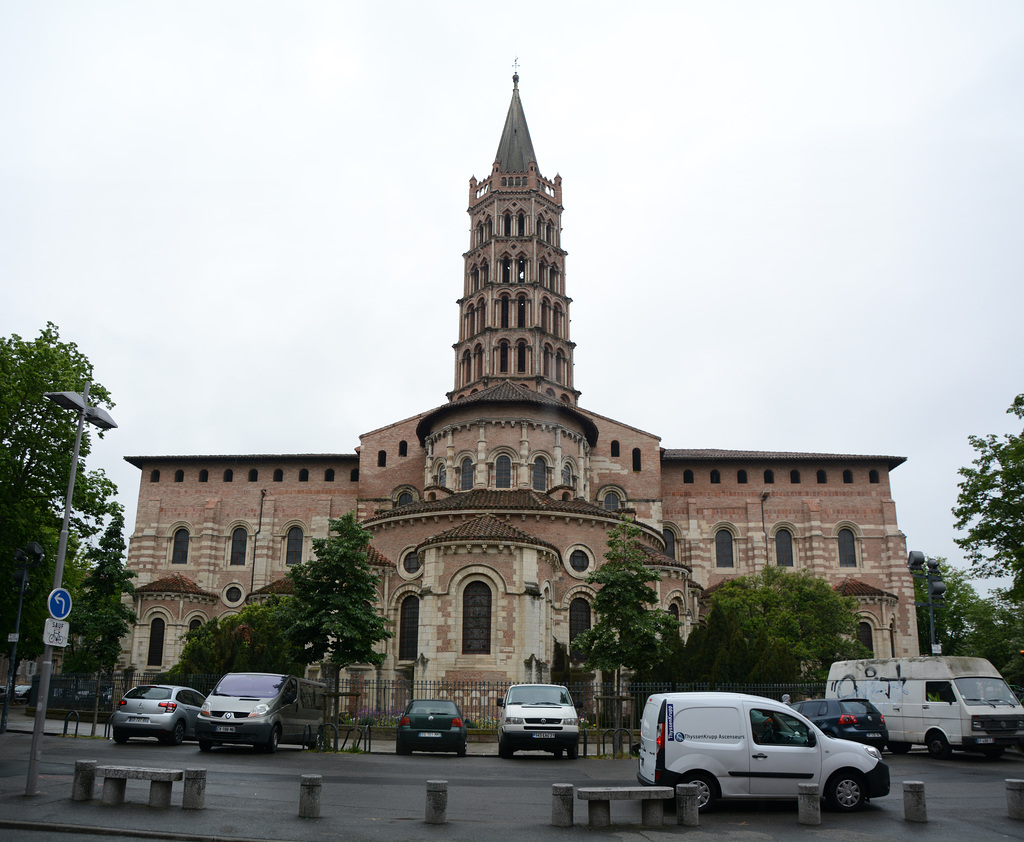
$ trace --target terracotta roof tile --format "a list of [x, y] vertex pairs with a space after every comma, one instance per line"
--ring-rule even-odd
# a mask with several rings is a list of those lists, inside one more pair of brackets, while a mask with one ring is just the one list
[[464, 541], [485, 540], [502, 541], [546, 547], [558, 554], [557, 548], [553, 545], [511, 525], [506, 521], [485, 513], [425, 540], [421, 546]]
[[457, 493], [443, 499], [432, 501], [416, 501], [405, 506], [389, 510], [368, 519], [364, 523], [371, 523], [401, 514], [427, 515], [437, 512], [487, 510], [545, 512], [557, 514], [584, 516], [596, 516], [617, 518], [617, 513], [606, 511], [601, 507], [581, 499], [565, 501], [555, 500], [546, 494], [530, 490], [496, 490], [478, 489], [472, 491]]
[[874, 586], [861, 581], [848, 578], [832, 588], [838, 593], [844, 596], [849, 596], [856, 597], [860, 596], [875, 597], [885, 597], [897, 600], [900, 598], [896, 595], [882, 590]]
[[376, 567], [395, 568], [396, 564], [370, 544], [367, 550], [368, 561], [371, 566]]
[[273, 594], [282, 595], [290, 595], [294, 594], [294, 587], [290, 577], [283, 577], [270, 583], [254, 592], [254, 595], [269, 595]]
[[178, 573], [172, 575], [135, 588], [135, 593], [152, 593], [161, 592], [178, 593], [217, 598], [217, 594], [202, 590], [194, 581]]
[[652, 566], [671, 567], [690, 571], [693, 569], [684, 563], [672, 558], [649, 547], [643, 545], [642, 549], [646, 559], [645, 563]]
[[830, 463], [839, 462], [885, 462], [891, 470], [906, 461], [906, 457], [879, 455], [867, 455], [797, 452], [750, 451], [717, 449], [663, 449], [661, 459], [670, 461], [711, 462], [742, 461], [768, 461], [805, 462], [810, 461]]

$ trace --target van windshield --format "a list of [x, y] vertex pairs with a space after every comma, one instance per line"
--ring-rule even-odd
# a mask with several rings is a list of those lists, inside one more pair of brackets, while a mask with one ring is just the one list
[[507, 699], [507, 703], [523, 704], [572, 705], [571, 698], [567, 689], [554, 686], [539, 686], [523, 685], [510, 688]]
[[229, 674], [223, 677], [211, 695], [253, 698], [267, 698], [276, 696], [288, 677], [284, 675], [260, 674]]
[[977, 677], [975, 678], [957, 678], [954, 682], [965, 703], [969, 705], [989, 705], [995, 707], [1003, 705], [1016, 706], [1020, 703], [1004, 681], [1000, 678], [988, 677]]

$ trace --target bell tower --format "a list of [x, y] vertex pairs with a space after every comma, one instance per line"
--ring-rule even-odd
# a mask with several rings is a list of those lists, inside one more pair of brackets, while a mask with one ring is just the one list
[[460, 309], [459, 340], [455, 345], [455, 389], [447, 395], [453, 401], [506, 380], [574, 406], [580, 393], [574, 388], [573, 345], [569, 335], [569, 303], [565, 290], [565, 252], [561, 247], [561, 176], [549, 180], [540, 174], [521, 101], [518, 74], [514, 75], [512, 98], [490, 176], [481, 181], [471, 177], [469, 185], [470, 249], [464, 255], [464, 292], [458, 303]]

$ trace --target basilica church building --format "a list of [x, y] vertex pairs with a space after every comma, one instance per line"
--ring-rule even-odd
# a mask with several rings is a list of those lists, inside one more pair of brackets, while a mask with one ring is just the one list
[[354, 452], [330, 454], [127, 456], [142, 474], [128, 564], [138, 575], [134, 607], [140, 620], [125, 647], [122, 664], [143, 671], [166, 669], [179, 660], [184, 632], [274, 593], [288, 593], [287, 569], [310, 556], [312, 538], [327, 537], [329, 521], [351, 511], [371, 534], [370, 561], [380, 578], [379, 609], [394, 625], [380, 676], [436, 680], [548, 680], [557, 651], [572, 652], [572, 638], [593, 623], [591, 572], [604, 563], [608, 533], [625, 513], [640, 526], [648, 565], [659, 574], [658, 605], [678, 617], [684, 638], [701, 619], [706, 592], [724, 581], [774, 565], [811, 572], [856, 601], [860, 638], [878, 657], [918, 655], [913, 587], [888, 477], [904, 458], [877, 455], [666, 448], [660, 436], [579, 405], [562, 226], [563, 179], [540, 173], [515, 76], [510, 106], [493, 165], [485, 178], [469, 181], [470, 232], [454, 336], [454, 384], [441, 404], [362, 435]]

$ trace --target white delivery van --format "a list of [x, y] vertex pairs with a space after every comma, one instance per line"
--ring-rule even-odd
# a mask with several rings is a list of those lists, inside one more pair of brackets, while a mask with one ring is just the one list
[[830, 669], [826, 690], [827, 698], [862, 698], [871, 701], [884, 715], [889, 734], [888, 748], [895, 753], [905, 753], [915, 744], [925, 745], [934, 758], [948, 758], [953, 749], [978, 752], [996, 759], [1010, 746], [1024, 738], [1024, 710], [997, 670], [985, 658], [922, 656], [913, 658], [865, 659], [834, 662]]
[[504, 698], [498, 700], [499, 713], [498, 730], [498, 753], [501, 758], [510, 758], [518, 750], [540, 750], [552, 752], [560, 758], [565, 752], [570, 759], [578, 758], [579, 730], [579, 719], [568, 689], [560, 685], [532, 684], [517, 684], [509, 687]]
[[680, 782], [698, 784], [698, 808], [705, 811], [718, 799], [797, 799], [800, 783], [817, 783], [830, 806], [843, 812], [861, 808], [868, 799], [888, 795], [890, 787], [889, 771], [876, 748], [850, 741], [830, 738], [794, 709], [768, 698], [741, 694], [704, 692], [654, 694], [647, 699], [641, 719], [641, 741], [638, 779], [641, 784], [673, 787]]

